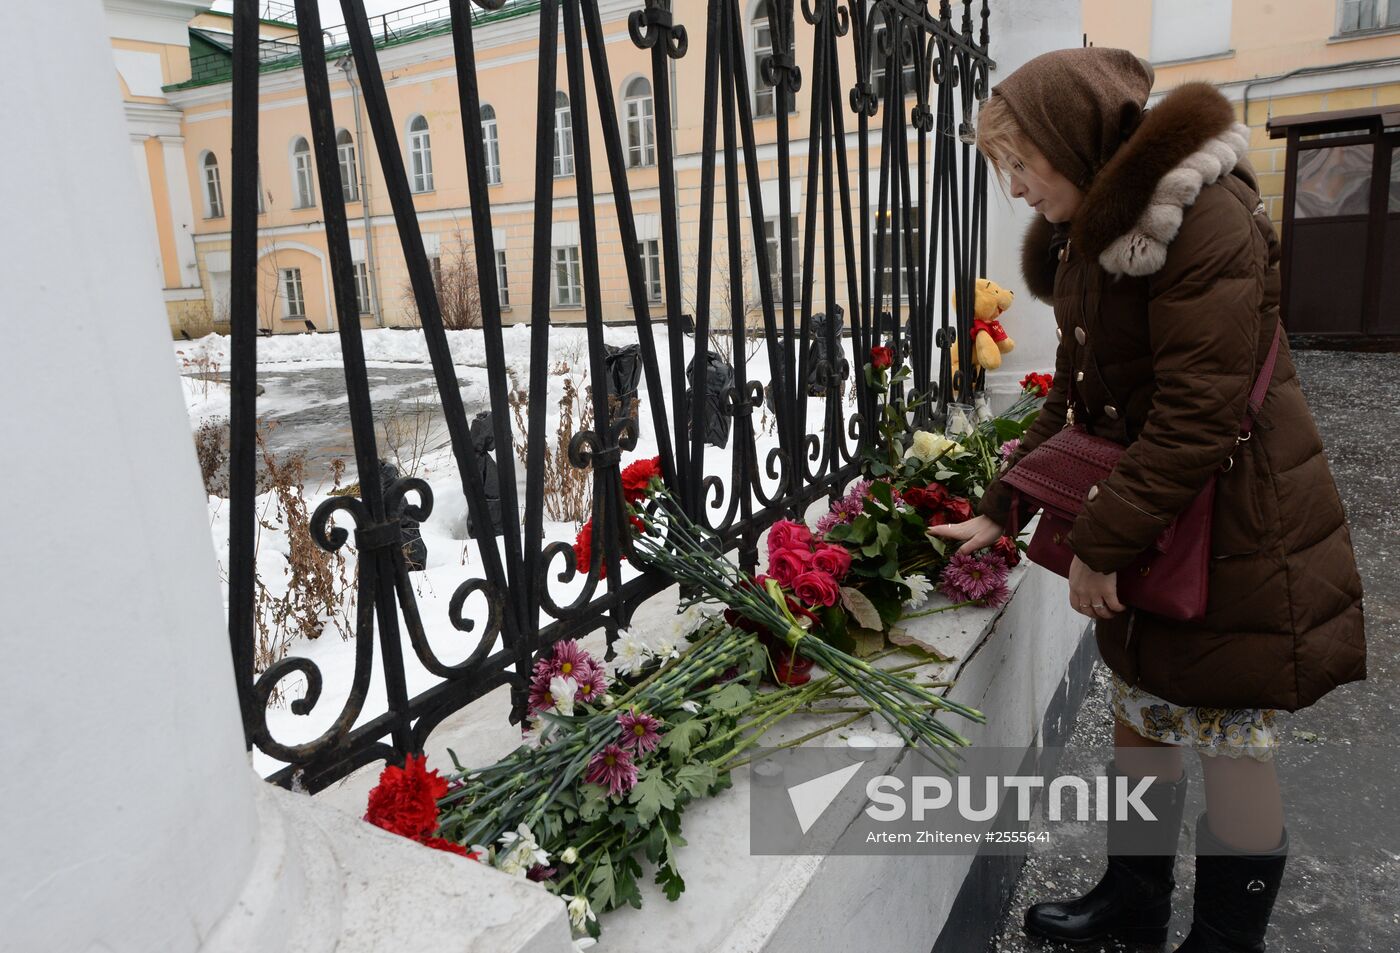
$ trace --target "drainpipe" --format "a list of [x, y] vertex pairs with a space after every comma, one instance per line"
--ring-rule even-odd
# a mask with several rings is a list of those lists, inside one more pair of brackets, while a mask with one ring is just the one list
[[1246, 123], [1248, 118], [1249, 95], [1251, 88], [1262, 85], [1268, 85], [1289, 78], [1301, 75], [1312, 75], [1346, 71], [1381, 66], [1387, 66], [1400, 63], [1400, 57], [1387, 57], [1373, 60], [1361, 60], [1315, 66], [1301, 67], [1276, 76], [1251, 80], [1244, 85], [1242, 93], [1242, 105]]
[[336, 64], [344, 72], [352, 93], [357, 155], [358, 184], [362, 213], [366, 263], [366, 269], [370, 286], [371, 305], [377, 327], [384, 327], [384, 322], [375, 262], [373, 236], [371, 228], [372, 211], [367, 172], [366, 152], [363, 147], [364, 142], [359, 92], [355, 77], [353, 59], [349, 56], [342, 56]]

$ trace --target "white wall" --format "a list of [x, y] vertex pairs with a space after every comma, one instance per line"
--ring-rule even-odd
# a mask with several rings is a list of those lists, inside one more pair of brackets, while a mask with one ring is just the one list
[[[0, 778], [0, 838], [7, 858], [0, 873], [0, 920], [5, 923], [4, 949], [32, 951], [181, 951], [193, 949], [237, 897], [257, 848], [251, 777], [243, 750], [213, 554], [190, 435], [171, 355], [166, 314], [144, 236], [150, 196], [140, 193], [99, 0], [13, 4], [0, 37], [0, 88], [25, 93], [0, 97], [0, 127], [30, 131], [0, 148], [0, 203], [7, 221], [0, 272], [5, 297], [0, 319], [0, 432], [8, 457], [0, 472], [0, 539], [0, 712], [7, 769]], [[61, 81], [36, 82], [63, 63]]]
[[[1005, 394], [1019, 390], [1019, 380], [1029, 371], [1053, 373], [1056, 347], [1055, 324], [1051, 308], [1032, 299], [1021, 278], [1021, 240], [1034, 215], [1020, 199], [1013, 199], [1001, 189], [992, 174], [988, 189], [988, 256], [987, 277], [1016, 293], [1016, 301], [1001, 321], [1017, 344], [1015, 350], [1006, 356], [1001, 369], [987, 372], [988, 390]], [[998, 65], [989, 78], [993, 87], [1029, 59], [1048, 51], [1082, 46], [1081, 0], [999, 0], [991, 5], [990, 31], [992, 56]]]

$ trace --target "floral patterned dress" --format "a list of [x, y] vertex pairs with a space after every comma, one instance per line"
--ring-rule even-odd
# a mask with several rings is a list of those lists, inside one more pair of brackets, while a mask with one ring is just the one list
[[1215, 708], [1203, 706], [1185, 707], [1174, 704], [1128, 684], [1110, 669], [1109, 703], [1116, 717], [1144, 737], [1164, 743], [1189, 747], [1206, 756], [1248, 757], [1262, 761], [1271, 760], [1281, 740], [1278, 722], [1281, 712], [1276, 709]]

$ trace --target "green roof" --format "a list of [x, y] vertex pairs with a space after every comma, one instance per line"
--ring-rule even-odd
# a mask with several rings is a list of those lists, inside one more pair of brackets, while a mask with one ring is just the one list
[[[162, 87], [166, 91], [189, 89], [232, 81], [232, 54], [218, 33], [190, 28], [191, 74], [190, 80]], [[383, 49], [451, 33], [451, 17], [423, 18], [421, 8], [430, 4], [419, 4], [413, 7], [369, 18], [372, 29], [378, 30], [374, 43], [375, 49]], [[262, 39], [259, 43], [260, 73], [277, 72], [301, 67], [302, 58], [298, 44], [292, 40]], [[472, 16], [473, 26], [513, 19], [539, 10], [539, 0], [507, 0], [506, 6], [496, 11], [475, 11]], [[322, 31], [328, 35], [324, 54], [328, 63], [349, 50], [348, 38], [343, 25]]]

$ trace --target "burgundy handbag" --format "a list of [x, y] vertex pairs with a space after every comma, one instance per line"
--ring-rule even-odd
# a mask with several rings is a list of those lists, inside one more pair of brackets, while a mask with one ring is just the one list
[[[1011, 524], [1005, 532], [1015, 538], [1022, 497], [1040, 508], [1041, 519], [1027, 549], [1028, 559], [1066, 578], [1074, 555], [1067, 541], [1074, 522], [1095, 485], [1109, 477], [1126, 447], [1115, 441], [1087, 433], [1082, 426], [1073, 423], [1074, 388], [1071, 381], [1069, 416], [1064, 427], [1030, 451], [999, 479], [1012, 488]], [[1182, 621], [1198, 621], [1206, 615], [1212, 512], [1218, 474], [1213, 473], [1200, 493], [1131, 564], [1117, 572], [1117, 596], [1124, 605]], [[1250, 438], [1254, 415], [1262, 405], [1274, 368], [1281, 331], [1277, 324], [1273, 341], [1250, 394], [1236, 444]], [[1233, 464], [1233, 454], [1221, 469], [1227, 471]]]

